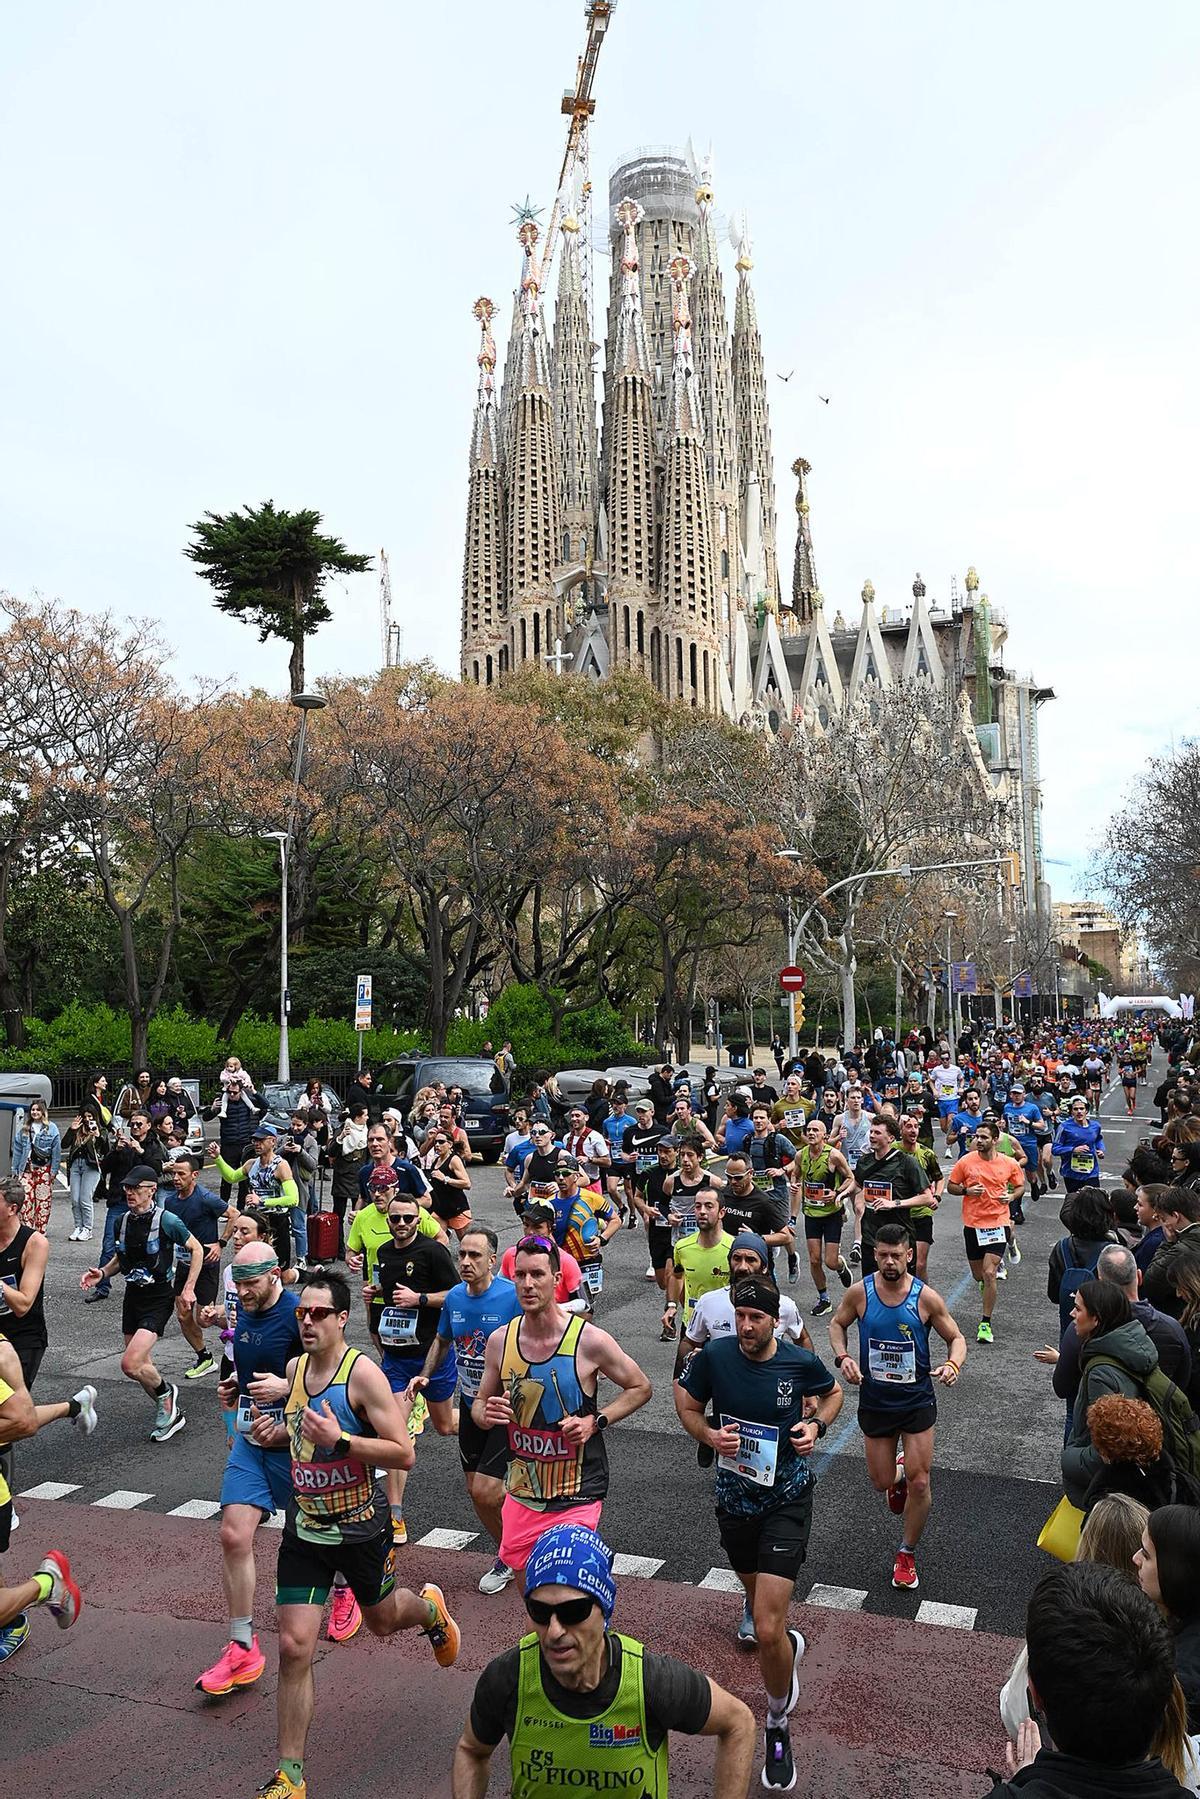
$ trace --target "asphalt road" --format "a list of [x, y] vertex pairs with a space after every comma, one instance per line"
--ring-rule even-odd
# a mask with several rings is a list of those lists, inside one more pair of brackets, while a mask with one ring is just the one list
[[[1055, 1339], [1058, 1315], [1045, 1294], [1046, 1257], [1059, 1235], [1059, 1193], [1026, 1210], [1022, 1261], [1000, 1290], [992, 1348], [974, 1345], [979, 1300], [963, 1259], [958, 1203], [947, 1199], [938, 1215], [929, 1277], [948, 1298], [969, 1342], [968, 1362], [957, 1388], [940, 1399], [932, 1517], [921, 1546], [919, 1592], [899, 1594], [889, 1583], [899, 1525], [867, 1483], [852, 1391], [817, 1463], [819, 1485], [808, 1564], [796, 1588], [800, 1600], [816, 1585], [833, 1606], [1011, 1635], [1021, 1634], [1025, 1598], [1045, 1561], [1034, 1539], [1057, 1499], [1062, 1410], [1032, 1349]], [[77, 1280], [95, 1245], [68, 1244], [69, 1206], [63, 1195], [55, 1201], [47, 1307], [52, 1341], [36, 1386], [43, 1400], [68, 1394], [86, 1380], [98, 1387], [101, 1427], [89, 1441], [59, 1425], [18, 1449], [16, 1487], [70, 1506], [124, 1503], [139, 1511], [191, 1515], [202, 1537], [216, 1508], [224, 1453], [213, 1379], [182, 1382], [190, 1354], [173, 1326], [161, 1347], [161, 1371], [181, 1380], [187, 1428], [161, 1447], [147, 1440], [152, 1410], [142, 1394], [120, 1376], [119, 1299], [84, 1307]], [[600, 1322], [650, 1372], [656, 1390], [649, 1406], [611, 1432], [612, 1481], [603, 1524], [609, 1540], [639, 1578], [719, 1586], [727, 1577], [711, 1512], [711, 1476], [697, 1469], [694, 1447], [675, 1419], [671, 1396], [672, 1348], [658, 1341], [660, 1305], [657, 1289], [645, 1279], [646, 1247], [642, 1232], [622, 1231], [608, 1251]], [[422, 1438], [406, 1504], [412, 1542], [437, 1529], [469, 1552], [486, 1548], [464, 1490], [455, 1445], [429, 1433]], [[1153, 1082], [1140, 1090], [1138, 1119], [1126, 1121], [1119, 1086], [1104, 1097], [1108, 1179], [1118, 1179], [1124, 1156], [1148, 1127]], [[498, 1169], [474, 1168], [474, 1213], [510, 1240], [515, 1228]], [[814, 1301], [805, 1270], [793, 1293], [804, 1313]], [[828, 1353], [826, 1320], [809, 1321], [818, 1353]], [[350, 1336], [366, 1342], [357, 1312]], [[727, 1600], [731, 1622], [738, 1608], [732, 1593]]]

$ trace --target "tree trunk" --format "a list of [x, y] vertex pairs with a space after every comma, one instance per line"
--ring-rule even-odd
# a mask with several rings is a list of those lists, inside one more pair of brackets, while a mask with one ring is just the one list
[[895, 964], [895, 1013], [894, 1036], [897, 1046], [901, 1042], [903, 996], [902, 963], [898, 958]]
[[132, 1056], [132, 1069], [135, 1071], [149, 1066], [148, 1049], [148, 1019], [140, 1014], [135, 1013], [130, 1009]]
[[855, 986], [856, 958], [852, 955], [839, 968], [840, 991], [843, 1039], [848, 1049], [852, 1048], [855, 1042], [857, 1031]]
[[289, 666], [290, 693], [294, 694], [304, 692], [305, 656], [305, 641], [302, 631], [293, 638]]

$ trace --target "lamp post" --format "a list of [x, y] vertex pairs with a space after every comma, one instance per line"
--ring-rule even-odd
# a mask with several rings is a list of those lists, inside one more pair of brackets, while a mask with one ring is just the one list
[[[787, 960], [789, 965], [794, 965], [797, 953], [797, 935], [792, 897], [789, 893], [787, 897]], [[786, 997], [788, 1010], [788, 1037], [790, 1062], [795, 1060], [798, 1048], [797, 1033], [795, 1023], [795, 1010], [793, 996], [789, 993]], [[802, 860], [801, 853], [794, 849], [780, 849], [775, 852], [781, 859], [792, 860]]]
[[955, 1034], [954, 1023], [954, 1005], [951, 932], [953, 923], [960, 915], [954, 910], [944, 910], [943, 917], [946, 923], [946, 942], [947, 1016], [946, 1020], [948, 1037], [953, 1038]]
[[328, 701], [317, 693], [300, 692], [290, 695], [290, 703], [300, 711], [300, 722], [286, 830], [263, 831], [260, 835], [277, 843], [280, 857], [281, 890], [280, 1007], [280, 1030], [277, 1080], [282, 1083], [290, 1081], [289, 1013], [290, 999], [288, 984], [288, 887], [290, 856], [307, 733], [308, 712], [324, 709]]

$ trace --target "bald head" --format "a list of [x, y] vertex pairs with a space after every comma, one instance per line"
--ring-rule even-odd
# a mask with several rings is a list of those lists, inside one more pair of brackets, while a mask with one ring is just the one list
[[1119, 1288], [1131, 1302], [1138, 1298], [1138, 1270], [1135, 1258], [1127, 1248], [1117, 1245], [1110, 1245], [1101, 1251], [1097, 1264], [1097, 1277]]

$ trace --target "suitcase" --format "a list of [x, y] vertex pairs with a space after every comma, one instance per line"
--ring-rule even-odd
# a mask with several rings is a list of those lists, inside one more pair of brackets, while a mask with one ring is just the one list
[[311, 1214], [308, 1219], [308, 1262], [331, 1263], [337, 1259], [338, 1243], [338, 1219], [336, 1213], [327, 1211]]

